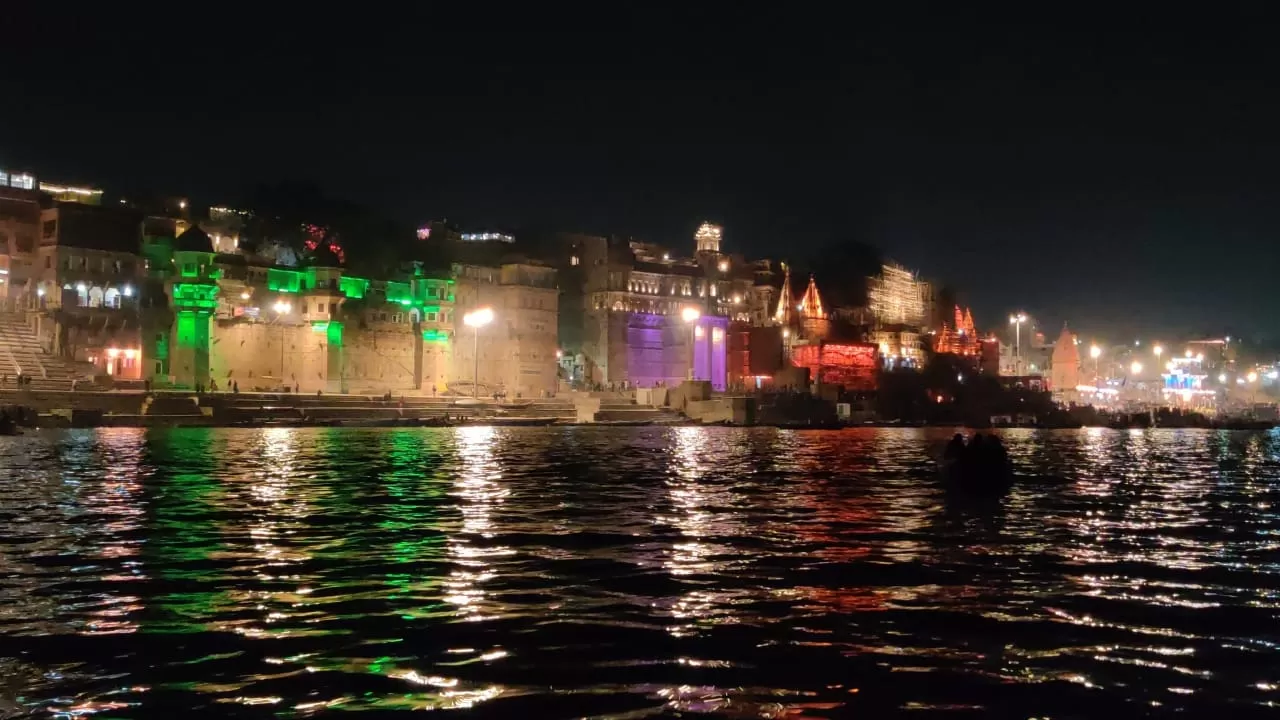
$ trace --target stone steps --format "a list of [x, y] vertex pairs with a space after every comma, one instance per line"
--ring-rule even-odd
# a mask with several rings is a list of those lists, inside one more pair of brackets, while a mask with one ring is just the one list
[[35, 334], [27, 325], [24, 319], [10, 314], [0, 314], [0, 375], [8, 374], [11, 378], [21, 372], [37, 381], [53, 382], [53, 386], [46, 385], [36, 388], [33, 384], [32, 389], [67, 389], [72, 379], [91, 377], [91, 373], [78, 366], [82, 364], [44, 353]]

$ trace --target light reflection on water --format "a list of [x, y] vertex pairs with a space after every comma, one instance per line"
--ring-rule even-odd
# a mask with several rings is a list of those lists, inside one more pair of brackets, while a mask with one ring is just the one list
[[1087, 717], [1154, 711], [1265, 713], [1280, 701], [1280, 518], [1280, 435], [1192, 431], [1008, 432], [1005, 440], [1024, 480], [1001, 504], [960, 503], [937, 487], [931, 464], [949, 433], [915, 429], [810, 432], [687, 428], [470, 429], [450, 430], [118, 430], [47, 432], [0, 440], [0, 672], [0, 713], [171, 717], [195, 709], [218, 715], [310, 715], [338, 710], [483, 709], [488, 717], [645, 717], [680, 713], [738, 717], [824, 717], [960, 710], [1019, 716]]

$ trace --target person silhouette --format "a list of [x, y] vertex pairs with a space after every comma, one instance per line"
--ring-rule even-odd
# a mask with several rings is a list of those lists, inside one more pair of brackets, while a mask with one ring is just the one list
[[1008, 454], [999, 437], [993, 435], [989, 440], [988, 447], [988, 451], [990, 455], [990, 460], [994, 463], [1002, 465], [1008, 462]]
[[957, 432], [949, 442], [948, 442], [944, 451], [944, 459], [948, 461], [958, 461], [963, 455], [966, 448], [963, 434]]

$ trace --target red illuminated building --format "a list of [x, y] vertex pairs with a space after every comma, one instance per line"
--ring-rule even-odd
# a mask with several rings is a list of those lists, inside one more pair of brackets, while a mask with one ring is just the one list
[[794, 366], [810, 369], [810, 377], [826, 385], [838, 385], [849, 391], [874, 391], [877, 387], [878, 347], [871, 343], [821, 343], [794, 347], [790, 355]]

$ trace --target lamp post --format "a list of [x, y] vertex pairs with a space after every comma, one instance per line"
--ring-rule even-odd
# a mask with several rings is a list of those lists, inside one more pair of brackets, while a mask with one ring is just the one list
[[1009, 322], [1015, 326], [1015, 376], [1021, 376], [1020, 334], [1020, 329], [1022, 324], [1027, 321], [1027, 317], [1024, 313], [1020, 312], [1009, 317]]
[[701, 315], [700, 309], [690, 306], [682, 309], [681, 316], [684, 322], [690, 325], [690, 359], [688, 375], [688, 380], [694, 380], [696, 372], [696, 341], [697, 323]]
[[1099, 376], [1099, 358], [1102, 353], [1101, 348], [1094, 343], [1090, 348], [1090, 357], [1095, 361], [1095, 375], [1094, 382], [1095, 388], [1098, 384]]
[[292, 308], [290, 302], [278, 301], [274, 304], [273, 309], [277, 315], [276, 321], [280, 329], [280, 381], [284, 385], [285, 349], [285, 329], [281, 319], [290, 313]]
[[1162, 402], [1162, 396], [1163, 376], [1161, 372], [1163, 367], [1161, 364], [1161, 357], [1163, 353], [1163, 347], [1158, 343], [1153, 346], [1153, 350], [1156, 360], [1156, 370], [1159, 375], [1160, 373], [1161, 382], [1157, 384], [1157, 400]]
[[474, 328], [474, 363], [473, 386], [473, 398], [478, 400], [478, 369], [479, 365], [478, 350], [478, 336], [480, 328], [492, 322], [494, 314], [491, 308], [485, 307], [464, 314], [463, 321], [465, 325]]

